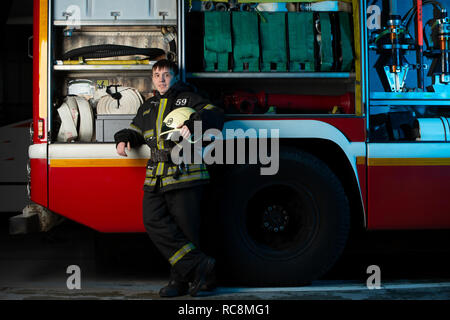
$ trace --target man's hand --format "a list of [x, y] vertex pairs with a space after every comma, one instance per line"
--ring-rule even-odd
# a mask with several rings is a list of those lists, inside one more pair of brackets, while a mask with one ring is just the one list
[[191, 133], [189, 129], [186, 125], [183, 125], [177, 128], [181, 128], [180, 133], [183, 138], [187, 140], [191, 135]]
[[127, 157], [127, 154], [125, 150], [127, 147], [128, 151], [131, 151], [131, 145], [129, 141], [127, 144], [124, 142], [120, 142], [117, 146], [116, 150], [119, 155], [122, 156]]

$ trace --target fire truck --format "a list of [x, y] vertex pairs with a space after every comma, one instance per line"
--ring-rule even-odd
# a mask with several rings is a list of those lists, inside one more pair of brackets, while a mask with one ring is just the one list
[[[450, 175], [450, 76], [449, 53], [450, 38], [449, 1], [406, 0], [286, 1], [188, 1], [34, 0], [33, 119], [32, 144], [29, 148], [29, 192], [35, 207], [14, 220], [16, 227], [31, 217], [64, 217], [103, 233], [144, 233], [141, 203], [146, 164], [150, 154], [147, 146], [131, 151], [127, 159], [117, 155], [113, 138], [115, 132], [129, 125], [140, 103], [152, 95], [151, 66], [162, 56], [176, 61], [180, 68], [182, 80], [190, 83], [225, 112], [224, 139], [242, 141], [247, 149], [256, 138], [277, 139], [277, 145], [271, 151], [278, 156], [278, 171], [264, 176], [261, 171], [268, 163], [249, 163], [250, 152], [245, 151], [246, 163], [215, 163], [210, 166], [211, 180], [204, 212], [204, 228], [209, 236], [204, 243], [213, 247], [219, 263], [226, 264], [226, 272], [240, 282], [256, 285], [298, 285], [322, 277], [335, 263], [345, 247], [350, 230], [362, 228], [368, 230], [441, 229], [450, 228], [450, 198], [447, 194]], [[244, 132], [243, 136], [226, 136], [227, 130]], [[262, 131], [279, 133], [275, 136], [258, 136]]]

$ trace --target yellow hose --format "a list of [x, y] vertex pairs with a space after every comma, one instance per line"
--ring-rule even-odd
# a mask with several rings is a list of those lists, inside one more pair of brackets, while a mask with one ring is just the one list
[[146, 59], [144, 60], [87, 60], [83, 61], [77, 60], [64, 60], [63, 63], [65, 65], [85, 65], [83, 64], [92, 65], [146, 65], [150, 64], [150, 60]]

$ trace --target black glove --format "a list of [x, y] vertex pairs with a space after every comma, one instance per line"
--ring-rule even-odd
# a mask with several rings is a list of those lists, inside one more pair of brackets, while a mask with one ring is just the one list
[[126, 145], [130, 140], [129, 139], [129, 135], [128, 130], [130, 129], [124, 129], [120, 131], [119, 130], [116, 134], [115, 132], [114, 138], [116, 145], [116, 149], [117, 147], [117, 145], [121, 142], [125, 142]]

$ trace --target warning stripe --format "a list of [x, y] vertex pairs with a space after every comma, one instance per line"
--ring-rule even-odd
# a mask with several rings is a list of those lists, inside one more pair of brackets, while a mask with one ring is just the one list
[[366, 157], [361, 156], [357, 156], [359, 157], [356, 157], [356, 164], [359, 165], [365, 165], [366, 163]]
[[38, 41], [39, 53], [39, 74], [37, 75], [39, 78], [39, 118], [46, 119], [47, 117], [47, 89], [48, 57], [48, 0], [39, 0], [39, 37]]
[[169, 261], [172, 266], [174, 265], [183, 257], [189, 252], [196, 248], [195, 247], [194, 244], [190, 243], [189, 243], [185, 245], [180, 249], [171, 257], [170, 256]]
[[368, 166], [450, 166], [450, 158], [368, 158]]
[[148, 159], [50, 159], [50, 167], [110, 167], [145, 167], [147, 163]]

